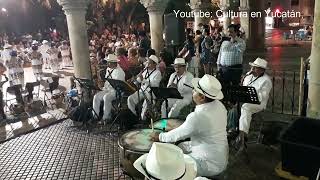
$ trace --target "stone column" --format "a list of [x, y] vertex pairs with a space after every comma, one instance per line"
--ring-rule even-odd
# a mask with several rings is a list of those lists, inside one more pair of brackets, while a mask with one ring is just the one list
[[71, 47], [72, 56], [74, 67], [74, 73], [76, 77], [82, 78], [91, 79], [91, 72], [89, 56], [89, 52], [87, 32], [87, 28], [85, 16], [89, 0], [58, 0], [58, 3], [62, 6], [64, 11], [66, 15], [68, 28], [69, 36]]
[[164, 48], [163, 31], [164, 26], [163, 25], [163, 15], [169, 0], [140, 0], [140, 1], [148, 11], [150, 24], [151, 43], [151, 47], [159, 54], [160, 51]]
[[245, 31], [246, 39], [250, 39], [251, 35], [250, 37], [250, 13], [249, 0], [240, 0], [240, 4], [239, 11], [245, 13], [247, 13], [248, 16], [247, 17], [245, 16], [241, 16], [240, 18], [240, 22], [241, 26], [244, 30]]
[[197, 16], [194, 16], [194, 31], [199, 30], [198, 24], [199, 25], [200, 23], [204, 24], [208, 24], [210, 20], [210, 18], [202, 17], [204, 16], [199, 16], [200, 11], [201, 12], [205, 13], [210, 11], [211, 4], [210, 0], [190, 0], [190, 6], [193, 14]]
[[313, 118], [320, 118], [320, 60], [319, 62], [320, 56], [320, 45], [319, 47], [320, 41], [320, 1], [316, 0], [315, 3], [314, 19], [314, 23], [313, 25], [314, 27], [311, 53], [310, 68], [310, 77], [309, 84], [308, 103], [309, 101], [308, 107], [308, 111], [307, 116]]
[[[230, 4], [229, 0], [221, 0], [220, 3], [220, 9], [222, 10], [223, 14], [228, 14], [226, 13], [230, 10], [229, 7], [230, 9]], [[224, 33], [227, 33], [228, 26], [231, 24], [231, 17], [225, 16], [223, 18], [223, 25]]]

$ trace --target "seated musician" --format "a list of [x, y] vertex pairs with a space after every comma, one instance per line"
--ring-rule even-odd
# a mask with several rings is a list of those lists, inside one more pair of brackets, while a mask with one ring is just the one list
[[151, 55], [148, 59], [148, 64], [146, 68], [144, 68], [144, 70], [138, 74], [136, 81], [141, 84], [141, 86], [140, 90], [129, 96], [127, 101], [128, 105], [128, 107], [131, 111], [133, 113], [137, 116], [137, 113], [135, 109], [137, 104], [142, 100], [145, 100], [142, 107], [141, 117], [143, 121], [147, 118], [145, 117], [147, 110], [148, 102], [152, 102], [151, 100], [156, 98], [153, 95], [151, 99], [150, 87], [159, 87], [160, 82], [162, 77], [160, 72], [157, 67], [159, 60], [155, 55]]
[[245, 140], [250, 128], [250, 123], [252, 119], [252, 114], [254, 114], [266, 108], [267, 102], [269, 98], [269, 93], [272, 87], [272, 82], [270, 78], [265, 72], [267, 68], [267, 61], [263, 59], [259, 58], [258, 58], [252, 63], [248, 63], [252, 66], [251, 67], [250, 73], [249, 71], [244, 78], [243, 82], [243, 86], [251, 86], [255, 88], [257, 92], [259, 100], [261, 103], [260, 104], [256, 104], [244, 103], [241, 108], [241, 115], [239, 121], [239, 127], [240, 133], [237, 139], [238, 142], [241, 147], [245, 147]]
[[[95, 115], [99, 116], [100, 112], [100, 106], [102, 99], [104, 103], [103, 110], [104, 110], [103, 114], [102, 121], [106, 122], [110, 122], [111, 120], [111, 112], [112, 102], [116, 97], [116, 93], [114, 89], [110, 84], [108, 81], [106, 81], [102, 90], [95, 95], [93, 99], [93, 105], [94, 115]], [[106, 59], [108, 63], [108, 67], [107, 69], [105, 78], [108, 79], [113, 79], [118, 80], [125, 81], [125, 74], [121, 67], [118, 64], [118, 59], [116, 55], [111, 54], [110, 53]]]
[[226, 128], [227, 122], [227, 111], [223, 104], [219, 101], [224, 98], [221, 88], [221, 84], [215, 77], [206, 74], [201, 78], [196, 78], [192, 80], [192, 85], [194, 88], [193, 95], [193, 99], [196, 104], [195, 110], [187, 116], [186, 120], [182, 125], [177, 128], [165, 133], [155, 133], [151, 135], [151, 139], [155, 141], [166, 142], [175, 142], [189, 138], [191, 139], [191, 151], [190, 156], [196, 161], [197, 167], [197, 176], [213, 176], [221, 173], [226, 168], [228, 160], [228, 145]]
[[196, 177], [197, 171], [196, 163], [194, 159], [188, 155], [183, 154], [183, 151], [178, 147], [172, 144], [164, 143], [160, 143], [154, 142], [149, 152], [145, 154], [140, 157], [134, 162], [133, 166], [148, 179], [171, 180], [177, 179], [184, 180], [192, 180]]
[[[177, 58], [174, 62], [174, 66], [175, 72], [171, 74], [170, 78], [169, 79], [167, 87], [176, 88], [177, 88], [183, 99], [168, 99], [168, 107], [170, 111], [169, 112], [168, 117], [173, 118], [178, 117], [179, 114], [181, 109], [188, 105], [192, 102], [192, 89], [191, 82], [194, 77], [190, 72], [186, 71], [186, 64], [185, 59], [181, 58]], [[164, 101], [161, 108], [162, 114], [162, 118], [166, 118], [166, 104]]]

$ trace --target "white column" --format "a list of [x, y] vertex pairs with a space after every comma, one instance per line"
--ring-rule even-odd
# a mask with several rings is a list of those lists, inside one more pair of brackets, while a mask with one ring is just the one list
[[310, 77], [309, 84], [308, 103], [309, 101], [308, 107], [308, 111], [307, 116], [313, 118], [320, 118], [320, 60], [319, 62], [320, 56], [320, 45], [319, 47], [320, 41], [320, 1], [316, 0], [315, 3], [314, 21], [313, 28], [314, 26], [312, 45], [310, 67]]
[[[229, 12], [230, 5], [229, 0], [224, 0], [220, 1], [220, 8], [223, 12], [224, 15], [227, 14], [228, 10]], [[223, 25], [224, 33], [227, 33], [228, 26], [231, 24], [231, 17], [225, 16], [223, 18]]]
[[240, 0], [240, 4], [239, 11], [242, 12], [247, 13], [248, 16], [241, 16], [240, 18], [240, 22], [241, 26], [244, 30], [246, 35], [246, 39], [250, 39], [251, 35], [250, 34], [250, 11], [249, 0]]
[[163, 31], [164, 26], [163, 25], [163, 15], [169, 0], [140, 0], [140, 1], [148, 11], [150, 24], [151, 43], [151, 47], [159, 54], [160, 51], [164, 48]]
[[74, 73], [76, 77], [82, 78], [91, 79], [91, 71], [89, 57], [89, 52], [87, 32], [87, 28], [85, 16], [89, 0], [58, 0], [58, 3], [62, 6], [67, 18], [67, 22], [72, 54], [74, 66]]
[[[190, 0], [190, 5], [192, 12], [196, 15], [197, 15], [202, 11], [203, 13], [208, 12], [209, 12], [211, 4], [210, 0]], [[209, 18], [198, 16], [194, 16], [194, 31], [199, 30], [198, 24], [199, 25], [200, 23], [204, 24], [208, 24], [210, 20]]]

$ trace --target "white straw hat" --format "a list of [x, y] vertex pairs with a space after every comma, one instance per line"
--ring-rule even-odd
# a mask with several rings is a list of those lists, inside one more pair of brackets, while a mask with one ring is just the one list
[[153, 61], [157, 64], [159, 63], [159, 58], [157, 56], [153, 55], [152, 55], [147, 59], [149, 59]]
[[201, 78], [195, 78], [192, 80], [192, 84], [195, 90], [200, 93], [211, 99], [215, 99], [219, 100], [223, 99], [224, 96], [221, 90], [222, 88], [222, 87], [219, 81], [213, 76], [206, 74]]
[[108, 57], [104, 59], [108, 62], [117, 62], [115, 63], [119, 62], [119, 61], [116, 55], [112, 54], [110, 54], [107, 56]]
[[146, 177], [149, 179], [174, 180], [174, 179], [189, 180], [193, 180], [196, 176], [197, 172], [197, 168], [196, 163], [193, 158], [187, 155], [184, 155], [182, 150], [178, 147], [172, 144], [154, 142], [151, 148], [149, 153], [143, 155], [134, 162], [134, 167]]
[[183, 58], [177, 58], [174, 60], [174, 64], [172, 65], [186, 65], [185, 59]]
[[267, 64], [268, 64], [266, 60], [263, 59], [258, 57], [253, 63], [251, 62], [249, 62], [249, 65], [256, 67], [259, 67], [264, 69], [268, 69]]

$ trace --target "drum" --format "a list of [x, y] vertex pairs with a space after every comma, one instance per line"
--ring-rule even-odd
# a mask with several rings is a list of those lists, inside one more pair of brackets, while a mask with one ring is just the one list
[[[134, 168], [133, 163], [141, 156], [146, 153], [148, 153], [151, 147], [153, 142], [150, 139], [150, 135], [153, 131], [150, 129], [140, 129], [136, 130], [130, 131], [121, 136], [121, 137], [118, 142], [118, 144], [120, 148], [120, 165], [123, 170], [134, 179], [144, 179], [144, 176]], [[159, 130], [155, 130], [156, 132], [160, 132]]]
[[174, 129], [178, 127], [183, 124], [184, 121], [179, 119], [174, 119], [168, 118], [166, 119], [161, 119], [155, 122], [154, 125], [154, 129], [164, 131], [169, 131]]

